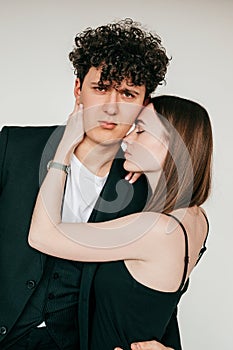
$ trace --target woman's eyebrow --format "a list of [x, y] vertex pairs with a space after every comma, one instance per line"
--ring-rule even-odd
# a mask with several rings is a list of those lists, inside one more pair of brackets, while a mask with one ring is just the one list
[[144, 121], [140, 119], [136, 119], [135, 124], [136, 125], [139, 123], [143, 124], [144, 126], [145, 124], [145, 122]]

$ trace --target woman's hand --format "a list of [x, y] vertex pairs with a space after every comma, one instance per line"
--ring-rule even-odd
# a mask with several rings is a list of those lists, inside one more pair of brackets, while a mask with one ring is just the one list
[[[153, 341], [141, 342], [131, 344], [131, 350], [174, 350], [173, 348], [167, 347], [160, 343], [154, 340]], [[118, 347], [113, 350], [124, 350], [120, 348]]]
[[67, 164], [71, 163], [70, 162], [70, 158], [74, 150], [77, 146], [79, 144], [80, 144], [83, 139], [84, 135], [83, 118], [83, 104], [79, 104], [70, 115], [68, 119], [66, 127], [62, 138], [56, 152], [54, 159], [55, 161], [60, 162]]

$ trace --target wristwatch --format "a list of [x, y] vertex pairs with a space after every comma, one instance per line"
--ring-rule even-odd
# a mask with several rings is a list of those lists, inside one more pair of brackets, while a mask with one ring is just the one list
[[53, 168], [64, 171], [67, 175], [70, 171], [70, 165], [66, 165], [56, 162], [55, 162], [52, 160], [50, 160], [47, 165], [47, 170], [50, 170], [48, 169]]

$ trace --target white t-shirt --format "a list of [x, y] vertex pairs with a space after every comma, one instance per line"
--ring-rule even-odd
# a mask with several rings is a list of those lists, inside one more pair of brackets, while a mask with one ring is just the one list
[[95, 175], [84, 166], [73, 153], [71, 160], [70, 169], [67, 179], [64, 198], [63, 205], [62, 218], [62, 222], [87, 222], [90, 216], [95, 204], [104, 185], [106, 181], [108, 174], [103, 177], [99, 177]]

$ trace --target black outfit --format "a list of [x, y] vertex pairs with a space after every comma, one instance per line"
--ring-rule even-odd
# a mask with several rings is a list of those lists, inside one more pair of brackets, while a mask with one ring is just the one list
[[[93, 278], [98, 265], [94, 263], [85, 264], [49, 257], [30, 247], [27, 242], [28, 233], [32, 214], [39, 187], [47, 171], [46, 167], [49, 160], [53, 159], [58, 144], [64, 131], [64, 127], [51, 126], [51, 127], [4, 127], [0, 134], [0, 260], [1, 264], [0, 275], [0, 349], [5, 350], [14, 344], [15, 348], [24, 339], [38, 338], [45, 331], [53, 341], [54, 347], [64, 350], [78, 350], [80, 341], [82, 350], [88, 349], [88, 341], [90, 337], [89, 326], [92, 322], [94, 298], [91, 290]], [[123, 179], [126, 173], [122, 166], [124, 161], [121, 153], [120, 159], [115, 159], [111, 168], [109, 176], [91, 215], [90, 221], [103, 221], [116, 218], [142, 210], [148, 197], [148, 188], [146, 179], [142, 176], [133, 186]], [[172, 346], [176, 349], [180, 349], [180, 339], [175, 310], [167, 327], [166, 332], [162, 340], [163, 344]], [[45, 320], [47, 325], [46, 330], [35, 327]], [[46, 349], [46, 345], [41, 345], [39, 349]], [[120, 180], [120, 189], [115, 189]], [[118, 195], [121, 200], [114, 201]], [[82, 280], [80, 289], [80, 278]]]
[[47, 327], [42, 327], [44, 328], [32, 328], [27, 334], [22, 337], [15, 343], [11, 346], [6, 348], [8, 349], [6, 350], [26, 350], [24, 349], [31, 350], [39, 349], [48, 350], [59, 350], [59, 348], [49, 333]]
[[188, 285], [188, 281], [185, 283], [187, 275], [188, 263], [189, 259], [188, 254], [188, 238], [184, 226], [174, 216], [174, 219], [178, 221], [182, 228], [185, 240], [185, 248], [184, 271], [182, 280], [180, 286], [176, 292], [163, 292], [152, 289], [136, 281], [129, 272], [124, 261], [101, 263], [98, 268], [94, 280], [94, 288], [96, 300], [95, 310], [92, 329], [91, 344], [91, 350], [113, 350], [117, 345], [126, 350], [130, 350], [130, 344], [135, 341], [141, 341], [154, 339], [161, 342], [167, 326], [183, 293], [187, 290]]
[[[69, 350], [79, 349], [78, 317], [78, 301], [82, 264], [75, 262], [49, 257], [29, 247], [27, 237], [34, 205], [41, 181], [47, 172], [46, 167], [48, 160], [52, 159], [64, 129], [55, 127], [11, 127], [3, 129], [0, 135], [0, 237], [1, 241], [0, 250], [1, 267], [0, 272], [0, 349], [6, 349], [20, 340], [21, 344], [27, 335], [33, 343], [44, 331], [35, 327], [45, 320], [47, 325], [47, 331], [60, 349]], [[50, 139], [45, 151], [45, 146]], [[41, 349], [46, 346], [41, 344]]]

